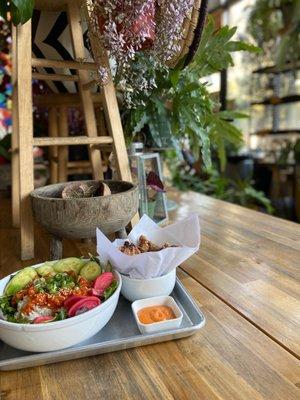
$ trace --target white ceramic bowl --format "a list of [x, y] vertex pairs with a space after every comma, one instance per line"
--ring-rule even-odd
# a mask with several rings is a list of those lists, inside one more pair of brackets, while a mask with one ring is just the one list
[[[111, 318], [116, 308], [118, 301], [122, 284], [122, 280], [120, 274], [116, 271], [113, 272], [118, 282], [118, 287], [112, 296], [103, 303], [89, 311], [74, 317], [65, 320], [43, 324], [20, 324], [8, 322], [0, 319], [0, 339], [11, 346], [22, 350], [34, 352], [45, 352], [63, 349], [77, 344], [91, 337], [101, 330], [108, 322]], [[0, 280], [0, 296], [2, 294], [6, 285], [10, 278], [10, 275]], [[36, 268], [41, 264], [33, 266]]]
[[167, 296], [173, 291], [176, 281], [176, 268], [167, 274], [159, 277], [148, 279], [135, 279], [121, 274], [122, 278], [122, 287], [121, 292], [124, 297], [128, 300], [133, 302], [137, 300], [160, 296]]
[[[166, 330], [177, 328], [181, 325], [183, 315], [180, 309], [173, 298], [169, 296], [158, 296], [160, 297], [155, 297], [136, 301], [132, 303], [132, 310], [134, 314], [135, 319], [139, 329], [142, 334], [149, 334]], [[164, 321], [149, 324], [145, 324], [141, 323], [138, 317], [138, 311], [145, 307], [155, 306], [162, 305], [169, 306], [173, 311], [176, 317], [176, 318]]]

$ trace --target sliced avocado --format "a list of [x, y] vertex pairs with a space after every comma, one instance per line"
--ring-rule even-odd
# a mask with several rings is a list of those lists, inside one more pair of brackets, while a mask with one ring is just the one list
[[49, 275], [55, 275], [56, 273], [54, 270], [53, 265], [58, 261], [48, 261], [46, 262], [40, 266], [36, 268], [37, 273], [41, 276], [43, 277]]
[[83, 267], [80, 272], [80, 276], [81, 276], [86, 279], [86, 280], [91, 281], [95, 280], [100, 274], [101, 276], [102, 271], [100, 266], [97, 262], [93, 261], [88, 261]]
[[85, 263], [86, 261], [83, 260], [75, 257], [69, 257], [71, 258], [67, 258], [57, 261], [53, 266], [54, 271], [58, 273], [65, 272], [74, 272], [75, 274], [79, 274], [79, 272]]
[[4, 292], [5, 295], [13, 295], [20, 290], [24, 289], [28, 284], [36, 278], [38, 277], [38, 275], [36, 271], [33, 267], [26, 267], [18, 272], [17, 274], [13, 276], [6, 286]]

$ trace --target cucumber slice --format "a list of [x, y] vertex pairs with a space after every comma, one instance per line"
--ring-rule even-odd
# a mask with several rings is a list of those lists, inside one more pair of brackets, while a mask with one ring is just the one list
[[33, 267], [26, 267], [18, 272], [17, 274], [13, 276], [9, 282], [7, 284], [4, 290], [4, 294], [9, 296], [14, 294], [20, 290], [24, 289], [28, 284], [38, 277], [38, 275], [36, 271]]
[[79, 272], [85, 263], [85, 261], [75, 257], [69, 257], [71, 258], [67, 258], [57, 261], [53, 266], [54, 271], [58, 273], [65, 272], [72, 272], [76, 274], [79, 274]]
[[48, 261], [41, 265], [41, 266], [36, 268], [37, 273], [42, 277], [49, 275], [55, 275], [56, 271], [55, 273], [53, 266], [57, 261]]
[[86, 280], [91, 281], [95, 280], [100, 274], [101, 276], [102, 271], [100, 266], [97, 262], [93, 261], [88, 261], [83, 267], [80, 272], [80, 276], [81, 276], [86, 279]]

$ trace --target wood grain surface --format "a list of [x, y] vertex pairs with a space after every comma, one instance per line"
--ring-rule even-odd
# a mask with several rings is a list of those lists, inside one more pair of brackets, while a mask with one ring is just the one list
[[202, 233], [202, 239], [200, 251], [183, 264], [183, 269], [205, 287], [236, 310], [283, 347], [298, 357], [300, 353], [300, 292], [299, 288], [300, 268], [300, 225], [192, 192], [181, 193], [174, 191], [167, 195], [178, 203], [178, 210], [171, 215], [173, 220], [181, 219], [193, 212], [197, 213], [200, 217]]
[[[219, 282], [220, 273], [216, 267], [212, 270], [219, 274], [215, 281], [208, 272], [210, 266], [221, 265], [219, 258], [225, 257], [232, 253], [222, 230], [233, 232], [228, 236], [238, 235], [239, 230], [232, 225], [236, 215], [242, 211], [238, 207], [216, 202], [215, 217], [223, 211], [229, 216], [231, 207], [231, 221], [216, 229], [217, 222], [206, 222], [215, 218], [212, 209], [215, 201], [201, 196], [200, 212], [202, 220], [202, 242], [200, 256], [192, 257], [193, 263], [185, 264], [184, 268], [190, 273], [195, 274], [197, 263], [199, 270], [207, 270], [203, 275], [211, 278], [203, 283], [201, 274], [196, 276], [196, 280], [179, 269], [178, 274], [183, 283], [192, 295], [207, 318], [206, 326], [196, 334], [188, 338], [56, 364], [16, 371], [0, 372], [0, 400], [37, 399], [82, 400], [94, 398], [119, 399], [137, 399], [254, 400], [297, 400], [300, 395], [300, 366], [297, 358], [274, 340], [268, 333], [270, 322], [266, 316], [264, 324], [256, 326], [253, 321], [255, 314], [251, 307], [252, 295], [242, 310], [237, 301], [232, 305], [222, 292], [218, 293], [219, 288], [224, 281], [224, 293], [231, 292], [225, 284], [229, 281], [243, 289], [244, 285], [248, 285], [248, 291], [254, 290], [247, 284], [256, 282], [255, 271], [251, 273], [244, 266], [239, 273], [232, 262], [232, 276], [229, 269], [230, 259], [226, 262], [225, 278]], [[18, 257], [18, 235], [16, 229], [11, 228], [11, 222], [8, 217], [9, 213], [8, 201], [0, 199], [0, 277], [30, 263], [20, 261]], [[95, 252], [95, 245], [66, 240], [64, 244], [64, 256], [85, 255], [90, 251]], [[49, 245], [47, 234], [38, 229], [36, 247], [36, 257], [31, 263], [42, 261], [48, 257]], [[275, 220], [275, 231], [279, 242], [292, 244], [297, 234], [285, 232], [290, 224], [280, 220]], [[278, 279], [278, 285], [273, 287], [286, 294], [285, 303], [288, 309], [294, 309], [294, 296], [283, 290]], [[219, 239], [215, 239], [216, 247], [214, 263], [210, 258], [205, 260], [204, 254], [211, 258], [213, 252], [208, 250], [215, 230], [219, 230]], [[252, 226], [261, 226], [257, 220], [258, 214], [243, 210], [250, 223], [252, 215]], [[181, 202], [183, 198], [190, 199], [189, 207], [195, 205], [196, 199], [193, 194], [184, 194], [176, 197]], [[260, 306], [260, 311], [266, 315], [271, 305], [264, 300]], [[173, 215], [175, 219], [188, 213], [185, 205]], [[255, 293], [259, 293], [257, 301], [263, 296], [263, 288], [257, 285]], [[262, 216], [262, 220], [274, 222], [272, 217]], [[237, 246], [242, 239], [238, 236], [232, 247]], [[289, 322], [289, 310], [285, 315], [287, 325]], [[285, 276], [278, 266], [276, 273]], [[265, 256], [264, 263], [268, 265], [269, 256]], [[270, 283], [259, 275], [258, 280]], [[219, 247], [224, 244], [224, 256]], [[270, 320], [275, 319], [274, 314], [270, 313]], [[276, 302], [280, 298], [275, 290]], [[286, 254], [283, 260], [288, 266]], [[297, 288], [295, 281], [293, 286], [295, 293]], [[245, 263], [248, 252], [244, 254]], [[256, 257], [263, 257], [257, 252]], [[206, 208], [206, 221], [204, 217]]]

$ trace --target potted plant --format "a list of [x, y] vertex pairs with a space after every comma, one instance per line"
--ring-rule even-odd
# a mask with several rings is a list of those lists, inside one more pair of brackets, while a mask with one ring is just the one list
[[[219, 111], [219, 104], [213, 99], [208, 90], [208, 85], [203, 79], [207, 76], [233, 65], [232, 52], [243, 50], [257, 53], [259, 48], [240, 41], [231, 40], [237, 28], [222, 27], [217, 31], [213, 18], [209, 17], [198, 49], [192, 61], [186, 66], [184, 58], [173, 68], [162, 67], [155, 64], [153, 57], [146, 52], [140, 52], [132, 62], [127, 78], [128, 87], [123, 88], [123, 110], [122, 115], [125, 132], [128, 141], [133, 140], [141, 131], [150, 138], [155, 147], [170, 147], [179, 149], [183, 146], [188, 147], [198, 159], [199, 155], [207, 168], [211, 167], [211, 147], [216, 148], [219, 157], [222, 171], [225, 167], [226, 157], [225, 149], [228, 144], [239, 145], [243, 142], [242, 132], [232, 123], [234, 119], [247, 117], [236, 111]], [[142, 91], [138, 88], [143, 86], [144, 79], [153, 83], [154, 88]]]

